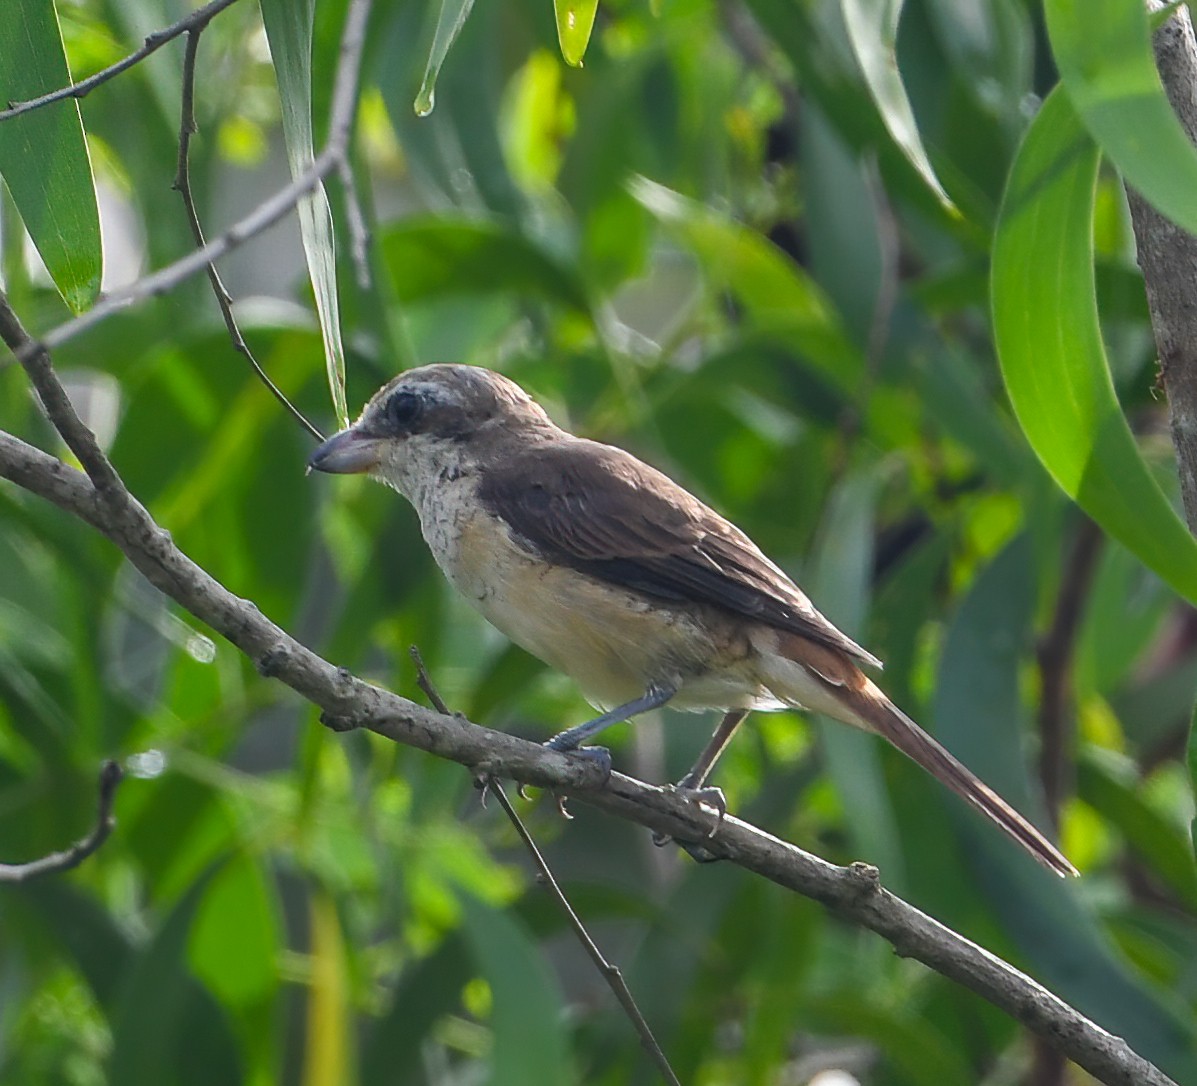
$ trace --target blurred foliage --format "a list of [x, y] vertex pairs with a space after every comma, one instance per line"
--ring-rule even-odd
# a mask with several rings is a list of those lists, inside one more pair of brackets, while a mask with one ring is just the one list
[[[1053, 814], [1084, 878], [1068, 886], [1046, 875], [893, 751], [871, 739], [783, 714], [755, 716], [717, 772], [736, 812], [835, 861], [876, 861], [888, 886], [1043, 981], [1185, 1083], [1197, 1082], [1197, 888], [1184, 751], [1197, 672], [1197, 624], [1170, 586], [1193, 583], [1183, 550], [1165, 548], [1174, 483], [1149, 327], [1120, 180], [1083, 142], [1093, 137], [1117, 164], [1131, 135], [1151, 146], [1159, 111], [1115, 108], [1143, 90], [1139, 30], [1081, 47], [1067, 4], [1016, 1], [606, 0], [580, 43], [559, 31], [595, 11], [592, 2], [378, 0], [372, 18], [353, 156], [373, 240], [368, 288], [352, 274], [341, 181], [330, 181], [350, 409], [403, 366], [452, 358], [500, 368], [535, 392], [563, 424], [644, 455], [738, 521], [854, 635], [887, 661], [885, 687], [993, 785], [1043, 823]], [[102, 538], [7, 484], [0, 488], [0, 856], [11, 863], [59, 848], [88, 828], [100, 760], [119, 756], [128, 770], [113, 839], [76, 873], [0, 891], [0, 1081], [24, 1086], [199, 1083], [410, 1084], [654, 1081], [633, 1033], [542, 889], [498, 810], [479, 810], [467, 772], [367, 734], [331, 735], [311, 710], [142, 583]], [[448, 703], [480, 721], [539, 739], [587, 714], [571, 683], [507, 644], [446, 589], [403, 502], [366, 480], [303, 477], [308, 442], [233, 353], [205, 282], [200, 279], [115, 317], [57, 354], [61, 374], [132, 488], [193, 558], [333, 661], [415, 697], [407, 646], [417, 641]], [[876, 1086], [1025, 1082], [1033, 1042], [985, 1002], [778, 888], [725, 865], [697, 866], [579, 804], [566, 824], [545, 796], [525, 811], [578, 910], [616, 961], [686, 1084], [801, 1084], [834, 1067]], [[104, 228], [107, 290], [191, 247], [174, 179], [182, 51], [177, 43], [84, 99], [80, 106]], [[289, 176], [277, 85], [293, 98], [304, 72], [274, 73], [258, 9], [239, 2], [213, 20], [200, 43], [192, 175], [209, 236], [243, 214]], [[301, 235], [293, 219], [223, 262], [247, 337], [268, 372], [326, 430], [335, 425]], [[44, 159], [3, 157], [4, 289], [34, 331], [64, 320], [100, 264], [84, 224], [66, 246], [88, 272], [71, 279], [41, 242], [27, 182]], [[180, 0], [57, 0], [66, 55], [76, 79], [110, 63], [184, 10]], [[1007, 182], [1068, 141], [1081, 149], [1080, 221], [1028, 229], [1001, 204]], [[714, 722], [667, 712], [611, 734], [617, 765], [655, 782], [679, 777]], [[1042, 703], [1044, 643], [1064, 592], [1082, 599], [1062, 722]], [[311, 119], [320, 146], [345, 0], [320, 0], [312, 10]], [[61, 453], [16, 366], [0, 371], [3, 428]], [[1060, 106], [1018, 147], [1055, 81], [1053, 47], [1085, 80], [1066, 132]], [[1046, 811], [1038, 755], [1043, 729], [1063, 729], [1063, 804]], [[84, 223], [92, 182], [76, 170], [44, 202]], [[1076, 562], [1078, 533], [1095, 531], [1052, 475], [1101, 523], [1092, 573]], [[1169, 158], [1144, 157], [1139, 185], [1168, 194]], [[1058, 299], [1082, 347], [1060, 349]], [[49, 110], [25, 117], [23, 132], [62, 122]], [[14, 71], [12, 38], [0, 37], [0, 76]], [[1026, 434], [1007, 403], [995, 342]], [[1069, 475], [1090, 462], [1088, 440], [1104, 477]], [[1067, 247], [1058, 263], [1041, 255], [1047, 237]], [[1062, 388], [1089, 392], [1055, 411]]]

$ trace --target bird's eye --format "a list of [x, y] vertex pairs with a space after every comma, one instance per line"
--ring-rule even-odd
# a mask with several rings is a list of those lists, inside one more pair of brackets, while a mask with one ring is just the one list
[[396, 428], [409, 429], [422, 412], [423, 404], [419, 396], [411, 392], [401, 391], [392, 395], [387, 402], [386, 417]]

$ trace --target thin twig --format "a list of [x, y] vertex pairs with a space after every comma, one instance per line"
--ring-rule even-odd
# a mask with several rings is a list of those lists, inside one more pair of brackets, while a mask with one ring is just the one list
[[429, 699], [435, 709], [443, 715], [452, 715], [451, 711], [441, 696], [438, 689], [435, 685], [425, 664], [418, 646], [413, 644], [409, 648], [409, 654], [415, 665], [417, 672], [416, 680], [419, 688]]
[[364, 291], [369, 290], [371, 285], [371, 274], [368, 256], [370, 237], [354, 180], [354, 176], [347, 157], [344, 157], [338, 169], [344, 193], [346, 216], [351, 242], [351, 251], [358, 287]]
[[0, 111], [0, 123], [51, 103], [70, 98], [81, 99], [97, 87], [132, 67], [172, 40], [196, 27], [205, 25], [219, 12], [233, 4], [237, 0], [212, 0], [207, 5], [192, 12], [169, 26], [149, 34], [140, 48], [112, 65], [81, 81], [29, 100], [10, 103], [8, 108]]
[[[202, 21], [187, 32], [182, 78], [182, 102], [177, 169], [173, 187], [182, 197], [195, 243], [201, 248], [206, 244], [194, 199], [190, 182], [189, 155], [191, 139], [197, 130], [194, 111], [195, 71], [199, 40], [208, 23]], [[214, 264], [209, 262], [206, 271], [234, 349], [244, 357], [257, 377], [281, 405], [319, 442], [325, 436], [298, 410], [274, 383], [257, 361], [240, 331], [232, 310], [232, 300]]]
[[557, 901], [582, 945], [604, 978], [636, 1029], [642, 1045], [657, 1067], [665, 1081], [673, 1086], [681, 1086], [679, 1081], [634, 999], [619, 967], [608, 961], [590, 935], [557, 882], [544, 858], [523, 822], [519, 817], [498, 778], [492, 776], [490, 782], [491, 789], [524, 842], [537, 867], [541, 880]]
[[120, 496], [124, 491], [123, 484], [90, 430], [78, 416], [65, 390], [53, 372], [48, 352], [45, 347], [30, 338], [4, 297], [0, 293], [0, 338], [11, 347], [19, 345], [12, 350], [28, 374], [49, 420], [82, 466], [101, 497]]
[[[356, 91], [366, 24], [372, 0], [351, 0], [346, 16], [334, 86], [328, 133], [325, 145], [303, 172], [246, 216], [200, 248], [108, 296], [88, 311], [52, 329], [40, 338], [40, 347], [53, 349], [71, 340], [132, 304], [166, 292], [271, 226], [294, 208], [302, 197], [320, 184], [323, 178], [338, 168], [345, 157], [350, 133], [356, 110]], [[16, 352], [19, 361], [37, 352], [39, 344], [31, 342]]]
[[109, 760], [102, 765], [99, 775], [97, 822], [91, 832], [84, 838], [65, 850], [47, 855], [36, 860], [19, 864], [0, 864], [0, 883], [21, 883], [31, 879], [72, 869], [96, 852], [105, 843], [115, 824], [112, 812], [116, 790], [123, 776], [120, 766], [117, 762]]
[[1102, 547], [1102, 533], [1093, 521], [1084, 516], [1079, 524], [1067, 558], [1051, 623], [1038, 646], [1037, 657], [1041, 680], [1041, 694], [1038, 718], [1041, 743], [1039, 762], [1040, 778], [1051, 824], [1058, 829], [1061, 807], [1069, 786], [1075, 715], [1072, 686], [1072, 665], [1077, 634]]
[[[516, 811], [497, 776], [489, 773], [484, 776], [483, 787], [496, 796], [505, 813], [528, 850], [538, 873], [538, 878], [556, 900], [581, 944], [612, 991], [634, 1027], [644, 1048], [658, 1068], [664, 1080], [672, 1086], [681, 1086], [678, 1079], [633, 997], [620, 968], [607, 960], [576, 913], [523, 821]], [[414, 645], [408, 649], [417, 669], [417, 684], [437, 710], [444, 715], [451, 715], [425, 665], [418, 647]]]

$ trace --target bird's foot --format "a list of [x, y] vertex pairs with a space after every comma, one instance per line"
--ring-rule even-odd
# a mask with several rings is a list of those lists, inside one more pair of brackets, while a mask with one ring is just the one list
[[605, 783], [612, 770], [612, 760], [610, 752], [607, 748], [599, 746], [574, 746], [558, 743], [559, 736], [545, 742], [543, 746], [548, 749], [574, 756], [598, 766], [599, 783]]
[[[612, 771], [612, 759], [608, 748], [593, 746], [576, 746], [557, 742], [563, 737], [557, 736], [542, 744], [545, 748], [576, 757], [597, 767], [593, 786], [598, 787], [605, 785]], [[567, 795], [562, 793], [554, 793], [559, 813], [564, 819], [572, 820], [573, 816], [568, 811], [566, 805]]]
[[[708, 841], [714, 838], [722, 824], [727, 811], [727, 800], [721, 789], [713, 786], [692, 787], [685, 777], [679, 784], [666, 786], [668, 790], [685, 798], [696, 804], [699, 808], [713, 813], [715, 817], [711, 826], [705, 837]], [[677, 840], [677, 844], [698, 862], [712, 862], [720, 858], [698, 842]], [[655, 846], [662, 847], [674, 839], [670, 835], [654, 832], [652, 839]]]

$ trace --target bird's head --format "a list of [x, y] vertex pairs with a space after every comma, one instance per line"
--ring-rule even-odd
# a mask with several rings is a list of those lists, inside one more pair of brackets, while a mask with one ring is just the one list
[[404, 371], [374, 394], [355, 423], [324, 442], [310, 456], [307, 468], [332, 473], [369, 473], [389, 483], [410, 498], [450, 468], [471, 467], [484, 457], [502, 455], [503, 444], [526, 440], [536, 434], [556, 430], [541, 407], [513, 381], [488, 369], [458, 364], [434, 364]]

